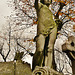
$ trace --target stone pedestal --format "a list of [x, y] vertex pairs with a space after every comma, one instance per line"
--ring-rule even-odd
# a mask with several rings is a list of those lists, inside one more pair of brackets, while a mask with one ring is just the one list
[[0, 62], [0, 75], [14, 75], [14, 70], [15, 72], [14, 66], [14, 62]]
[[17, 60], [19, 61], [16, 61], [15, 66], [16, 71], [15, 69], [15, 75], [32, 75], [32, 72], [30, 68], [30, 65], [26, 63], [27, 64], [23, 64], [21, 60]]
[[27, 63], [22, 63], [22, 61], [20, 60], [15, 61], [17, 62], [0, 62], [0, 75], [32, 75], [32, 71], [29, 64]]
[[32, 75], [63, 75], [63, 74], [58, 72], [51, 68], [47, 67], [48, 66], [42, 67], [36, 66], [35, 70], [33, 71]]

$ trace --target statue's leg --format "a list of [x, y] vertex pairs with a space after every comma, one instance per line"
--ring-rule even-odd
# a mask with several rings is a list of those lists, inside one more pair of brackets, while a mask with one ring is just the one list
[[47, 54], [45, 58], [45, 66], [49, 66], [50, 68], [54, 66], [52, 66], [54, 62], [53, 59], [54, 61], [54, 44], [56, 39], [57, 31], [57, 27], [56, 27], [51, 30], [51, 34], [49, 36], [49, 41]]
[[43, 53], [44, 55], [43, 49], [44, 51], [45, 38], [45, 36], [41, 34], [37, 37], [36, 42], [36, 51], [33, 57], [33, 59], [32, 70], [34, 70], [36, 66], [42, 66], [43, 61], [44, 57]]

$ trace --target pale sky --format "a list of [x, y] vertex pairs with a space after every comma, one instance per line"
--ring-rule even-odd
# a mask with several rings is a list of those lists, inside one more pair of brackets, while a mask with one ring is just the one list
[[[10, 7], [8, 7], [8, 3], [6, 2], [9, 0], [0, 0], [0, 31], [3, 32], [5, 30], [1, 30], [4, 28], [2, 27], [7, 27], [9, 22], [8, 20], [7, 22], [7, 16], [11, 16], [9, 15], [14, 14], [14, 12], [12, 8]], [[26, 56], [29, 57], [25, 59], [26, 62], [31, 63], [32, 61], [32, 57]], [[11, 1], [12, 0], [10, 0], [10, 1]], [[13, 13], [12, 14], [12, 12], [13, 12]], [[1, 58], [1, 57], [0, 56], [0, 58]], [[3, 60], [2, 59], [2, 61], [3, 61]]]
[[5, 26], [9, 23], [5, 20], [7, 20], [6, 17], [9, 16], [10, 16], [10, 15], [13, 10], [14, 9], [10, 9], [12, 8], [8, 7], [7, 1], [9, 0], [0, 0], [0, 32], [2, 29], [3, 24]]

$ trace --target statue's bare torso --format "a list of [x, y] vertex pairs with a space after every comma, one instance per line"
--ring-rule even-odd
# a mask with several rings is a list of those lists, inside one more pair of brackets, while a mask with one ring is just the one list
[[[33, 57], [33, 70], [34, 70], [36, 66], [49, 66], [50, 68], [55, 66], [52, 65], [54, 61], [53, 57], [54, 59], [53, 55], [54, 51], [54, 45], [57, 33], [57, 26], [54, 20], [53, 19], [53, 15], [48, 6], [50, 6], [46, 3], [49, 2], [50, 4], [49, 0], [41, 0], [44, 1], [48, 1], [46, 2], [42, 3], [44, 2], [41, 3], [41, 1], [39, 4], [38, 0], [35, 0], [35, 6], [37, 14], [38, 19], [37, 32], [37, 37], [35, 38], [36, 44], [36, 51]], [[47, 37], [49, 39], [47, 42]], [[47, 43], [47, 47], [46, 45]]]
[[46, 36], [49, 34], [50, 34], [51, 29], [53, 29], [56, 25], [56, 24], [53, 19], [53, 14], [52, 13], [47, 6], [41, 3], [38, 3], [37, 15], [38, 17], [38, 24], [37, 28], [38, 26], [37, 35], [42, 34]]

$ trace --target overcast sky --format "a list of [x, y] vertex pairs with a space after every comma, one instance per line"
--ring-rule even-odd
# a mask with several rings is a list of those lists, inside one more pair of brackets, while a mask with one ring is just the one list
[[12, 8], [8, 7], [7, 1], [9, 0], [0, 0], [0, 32], [2, 30], [2, 26], [5, 26], [9, 23], [5, 20], [7, 20], [6, 17], [9, 16], [10, 16], [10, 15], [13, 10], [14, 9], [10, 9]]

